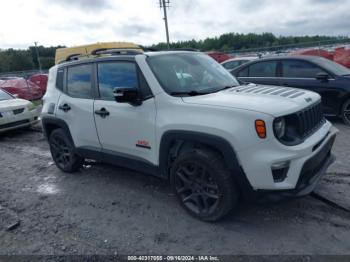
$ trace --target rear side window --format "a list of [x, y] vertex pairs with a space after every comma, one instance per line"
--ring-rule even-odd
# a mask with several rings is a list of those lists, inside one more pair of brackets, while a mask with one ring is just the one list
[[57, 72], [56, 83], [56, 88], [62, 91], [63, 91], [64, 77], [64, 70], [62, 67], [60, 70], [59, 68]]
[[138, 82], [137, 69], [135, 63], [125, 62], [108, 62], [104, 63], [98, 63], [98, 83], [100, 95], [102, 99], [110, 100], [114, 100], [113, 90], [119, 88], [131, 87], [138, 88]]
[[76, 66], [68, 67], [67, 82], [67, 92], [70, 96], [78, 98], [83, 98], [87, 99], [92, 98], [92, 86], [91, 82], [92, 74], [92, 65], [90, 64], [86, 64], [84, 65], [80, 65]]
[[277, 62], [275, 61], [266, 61], [264, 62], [259, 62], [254, 64], [249, 67], [249, 77], [274, 77], [276, 76]]
[[326, 73], [326, 72], [317, 66], [311, 63], [305, 61], [297, 60], [287, 60], [282, 62], [283, 68], [283, 77], [296, 78], [315, 78], [318, 73]]

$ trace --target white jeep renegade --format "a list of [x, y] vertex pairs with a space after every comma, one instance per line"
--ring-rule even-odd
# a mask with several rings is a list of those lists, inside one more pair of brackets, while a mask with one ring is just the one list
[[122, 54], [114, 53], [61, 63], [50, 69], [48, 86], [42, 113], [42, 122], [45, 134], [48, 139], [53, 159], [58, 167], [65, 172], [76, 172], [87, 158], [134, 169], [170, 180], [172, 186], [181, 204], [190, 214], [204, 221], [214, 221], [225, 215], [237, 204], [239, 197], [246, 197], [260, 193], [274, 192], [284, 196], [301, 196], [311, 192], [319, 179], [334, 160], [331, 150], [337, 131], [322, 115], [319, 94], [299, 89], [240, 83], [219, 64], [203, 53], [182, 51], [148, 52], [140, 54], [129, 52]]

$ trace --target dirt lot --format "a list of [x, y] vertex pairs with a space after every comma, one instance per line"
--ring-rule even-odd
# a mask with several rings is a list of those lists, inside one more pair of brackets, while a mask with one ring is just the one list
[[261, 205], [255, 204], [242, 204], [237, 211], [222, 221], [212, 224], [200, 222], [187, 215], [177, 203], [167, 184], [157, 179], [127, 170], [104, 165], [87, 166], [77, 174], [72, 175], [64, 174], [54, 166], [48, 150], [48, 146], [41, 133], [36, 131], [18, 131], [0, 136], [0, 254], [190, 254], [350, 254], [350, 213], [341, 208], [350, 209], [350, 128], [336, 122], [337, 127], [341, 130], [334, 151], [338, 159], [317, 189], [317, 196], [311, 196], [287, 202]]

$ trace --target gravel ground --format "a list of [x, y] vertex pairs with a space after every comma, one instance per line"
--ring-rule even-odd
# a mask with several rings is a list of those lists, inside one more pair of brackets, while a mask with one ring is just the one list
[[[344, 254], [350, 254], [350, 213], [342, 209], [350, 204], [350, 128], [339, 123], [335, 124], [340, 130], [334, 151], [339, 160], [329, 169], [329, 174], [321, 182], [317, 192], [319, 197], [309, 196], [291, 201], [267, 204], [241, 204], [237, 211], [218, 223], [205, 223], [198, 221], [187, 215], [177, 203], [167, 184], [161, 180], [124, 169], [99, 164], [85, 167], [79, 172], [73, 175], [63, 173], [56, 168], [49, 153], [47, 144], [40, 132], [22, 130], [0, 136], [0, 254], [172, 254]], [[326, 198], [331, 195], [334, 203], [325, 201], [322, 197]]]

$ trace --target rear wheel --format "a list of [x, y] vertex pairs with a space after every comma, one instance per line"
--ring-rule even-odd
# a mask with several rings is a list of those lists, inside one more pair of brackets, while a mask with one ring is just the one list
[[348, 100], [343, 104], [342, 111], [342, 117], [345, 124], [350, 125], [350, 99]]
[[193, 216], [204, 221], [215, 221], [226, 215], [238, 203], [239, 192], [235, 184], [232, 176], [226, 167], [220, 155], [210, 150], [204, 149], [197, 149], [179, 156], [174, 162], [171, 169], [171, 182], [176, 195], [182, 206]]
[[79, 170], [83, 163], [83, 159], [74, 152], [74, 148], [73, 144], [70, 140], [66, 133], [63, 129], [55, 129], [51, 134], [49, 140], [50, 150], [54, 161], [57, 167], [61, 169], [62, 171], [70, 173]]

